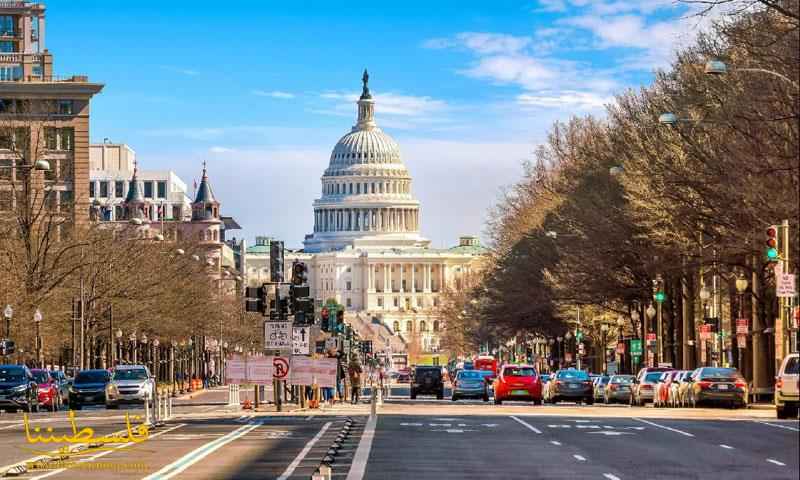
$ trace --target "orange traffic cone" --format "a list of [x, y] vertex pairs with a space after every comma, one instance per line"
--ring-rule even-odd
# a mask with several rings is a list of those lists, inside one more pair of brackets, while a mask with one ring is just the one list
[[250, 400], [249, 399], [245, 399], [243, 403], [243, 409], [248, 410], [252, 409], [252, 404]]

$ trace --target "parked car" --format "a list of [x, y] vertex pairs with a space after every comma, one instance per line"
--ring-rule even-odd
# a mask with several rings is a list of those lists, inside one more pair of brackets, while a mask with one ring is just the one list
[[609, 380], [604, 389], [603, 402], [607, 404], [618, 402], [623, 403], [630, 403], [631, 387], [635, 377], [632, 375], [614, 375], [609, 378]]
[[584, 402], [588, 405], [594, 404], [594, 394], [591, 380], [587, 372], [570, 368], [571, 369], [560, 370], [556, 373], [554, 378], [551, 378], [548, 395], [550, 402], [555, 404], [560, 401], [567, 400], [571, 400], [579, 403]]
[[418, 394], [429, 395], [436, 395], [437, 399], [444, 399], [444, 386], [441, 367], [437, 366], [417, 366], [414, 370], [411, 379], [410, 398], [415, 399]]
[[594, 378], [593, 389], [594, 401], [603, 401], [604, 394], [605, 388], [609, 381], [610, 377], [605, 375]]
[[406, 368], [405, 368], [398, 370], [396, 379], [397, 383], [411, 383], [411, 373], [410, 369]]
[[484, 377], [479, 370], [462, 370], [457, 375], [453, 383], [452, 397], [452, 401], [456, 401], [463, 398], [479, 398], [486, 402], [489, 400], [489, 389]]
[[111, 380], [111, 374], [108, 370], [100, 369], [84, 370], [78, 372], [74, 379], [73, 384], [70, 388], [69, 403], [69, 408], [73, 410], [81, 410], [83, 406], [92, 405], [106, 405], [110, 402], [116, 401], [116, 390]]
[[48, 371], [43, 369], [31, 369], [31, 373], [36, 381], [38, 389], [38, 400], [40, 408], [44, 407], [54, 412], [60, 409], [61, 405], [61, 396], [55, 381]]
[[55, 380], [55, 384], [58, 390], [61, 397], [61, 405], [68, 404], [69, 396], [69, 388], [71, 384], [71, 379], [68, 379], [63, 371], [59, 370], [53, 370], [49, 372], [51, 376]]
[[143, 403], [153, 395], [155, 387], [155, 382], [148, 368], [142, 365], [121, 365], [114, 368], [112, 374], [112, 381], [118, 394], [114, 401], [107, 402], [107, 408], [118, 408], [120, 404], [127, 403]]
[[648, 367], [640, 370], [633, 382], [630, 400], [630, 405], [644, 406], [647, 402], [652, 402], [654, 397], [655, 387], [663, 372], [668, 371], [674, 371], [670, 368], [658, 367]]
[[783, 361], [776, 377], [775, 394], [775, 398], [776, 414], [779, 419], [787, 418], [799, 415], [800, 405], [800, 356], [796, 353], [787, 355]]
[[504, 365], [500, 370], [499, 374], [495, 379], [493, 383], [494, 395], [494, 403], [498, 405], [505, 400], [528, 400], [533, 401], [535, 405], [541, 405], [543, 397], [542, 394], [542, 385], [538, 375], [534, 367], [529, 365]]
[[30, 370], [25, 365], [0, 365], [0, 409], [10, 412], [16, 412], [21, 409], [27, 412], [35, 412], [39, 410], [38, 395], [38, 386]]
[[668, 405], [669, 393], [673, 379], [681, 372], [677, 370], [663, 372], [660, 377], [654, 388], [655, 388], [653, 400], [654, 407], [663, 407]]
[[741, 407], [747, 405], [749, 392], [747, 383], [737, 369], [733, 368], [709, 367], [702, 367], [695, 371], [691, 379], [691, 386], [688, 397], [690, 406], [695, 407], [701, 403], [726, 404], [731, 407]]
[[494, 395], [493, 394], [493, 382], [496, 377], [495, 372], [488, 370], [476, 370], [483, 379], [487, 386], [487, 390], [490, 396]]

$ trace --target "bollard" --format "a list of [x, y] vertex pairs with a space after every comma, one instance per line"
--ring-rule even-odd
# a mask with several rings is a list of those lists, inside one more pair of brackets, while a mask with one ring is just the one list
[[171, 396], [166, 399], [166, 400], [168, 408], [167, 418], [171, 418], [172, 414], [172, 409], [173, 405], [172, 404], [173, 400]]
[[377, 411], [377, 391], [374, 385], [371, 389], [371, 408], [370, 415], [374, 417], [376, 415]]
[[151, 396], [146, 396], [145, 399], [144, 403], [145, 411], [145, 425], [150, 426], [154, 425], [151, 421], [150, 397]]
[[330, 466], [328, 465], [324, 465], [324, 464], [320, 466], [319, 470], [320, 474], [324, 480], [331, 480], [332, 478], [332, 470]]
[[378, 405], [382, 405], [383, 403], [383, 386], [381, 385], [377, 393], [377, 403]]

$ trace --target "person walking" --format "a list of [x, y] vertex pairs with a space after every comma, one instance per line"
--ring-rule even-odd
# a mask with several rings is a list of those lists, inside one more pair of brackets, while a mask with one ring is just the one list
[[361, 377], [363, 371], [358, 361], [353, 360], [349, 367], [348, 372], [351, 388], [351, 404], [356, 404], [360, 401], [361, 381]]

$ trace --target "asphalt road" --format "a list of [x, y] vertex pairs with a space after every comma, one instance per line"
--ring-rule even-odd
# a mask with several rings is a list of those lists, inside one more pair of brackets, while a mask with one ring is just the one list
[[[31, 471], [16, 477], [26, 479], [60, 478], [189, 479], [309, 479], [338, 439], [342, 440], [332, 463], [334, 479], [562, 479], [710, 479], [800, 479], [800, 426], [797, 421], [775, 421], [774, 412], [764, 409], [656, 409], [651, 407], [552, 405], [534, 407], [531, 403], [511, 402], [498, 406], [477, 401], [456, 402], [426, 398], [410, 401], [399, 388], [379, 409], [378, 417], [369, 417], [370, 405], [339, 404], [321, 411], [244, 413], [241, 409], [219, 405], [213, 393], [187, 399], [175, 418], [164, 426], [153, 430], [145, 443], [71, 458], [70, 469], [50, 464], [49, 470]], [[4, 414], [0, 418], [0, 464], [5, 465], [29, 458], [20, 419]], [[89, 425], [101, 434], [117, 431], [124, 425], [120, 412], [91, 410], [78, 412], [79, 425]], [[32, 416], [38, 425], [68, 428], [64, 411], [59, 415], [45, 413]]]

